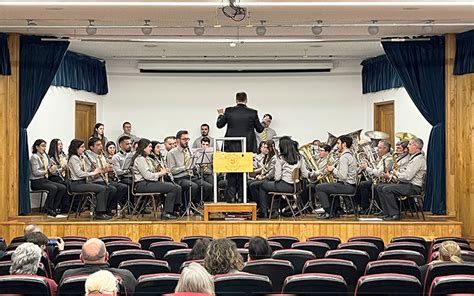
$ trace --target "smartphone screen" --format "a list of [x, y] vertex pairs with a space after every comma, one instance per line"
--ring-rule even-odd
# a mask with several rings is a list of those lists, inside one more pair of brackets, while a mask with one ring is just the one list
[[49, 239], [47, 244], [49, 245], [53, 245], [54, 246], [58, 244], [58, 239]]

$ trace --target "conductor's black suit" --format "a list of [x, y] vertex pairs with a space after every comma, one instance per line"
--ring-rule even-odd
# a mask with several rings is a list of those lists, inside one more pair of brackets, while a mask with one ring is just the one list
[[[264, 126], [260, 123], [258, 115], [256, 110], [247, 107], [245, 104], [240, 103], [235, 106], [226, 108], [224, 114], [219, 114], [217, 121], [217, 127], [222, 128], [227, 124], [227, 129], [225, 137], [246, 137], [246, 151], [257, 153], [257, 143], [255, 134], [255, 130], [260, 133], [264, 131]], [[227, 186], [225, 195], [227, 202], [232, 202], [242, 185], [243, 180], [241, 173], [227, 173]], [[226, 152], [242, 152], [240, 141], [226, 141], [224, 146]]]

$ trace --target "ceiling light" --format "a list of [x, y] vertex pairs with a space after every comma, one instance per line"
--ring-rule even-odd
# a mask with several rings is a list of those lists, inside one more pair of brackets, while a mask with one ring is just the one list
[[236, 47], [237, 44], [234, 42], [232, 42], [228, 44], [230, 45], [228, 46], [232, 47]]
[[89, 26], [86, 27], [86, 33], [89, 35], [95, 35], [97, 33], [97, 29], [94, 25], [94, 20], [89, 20]]
[[149, 25], [150, 20], [144, 20], [144, 24], [142, 28], [141, 29], [142, 33], [145, 35], [150, 35], [152, 31], [153, 28], [152, 28], [150, 24]]
[[320, 20], [318, 20], [317, 23], [319, 25], [312, 26], [312, 32], [314, 35], [318, 35], [321, 34], [323, 29], [321, 25], [322, 21]]
[[[379, 27], [375, 25], [372, 25], [368, 27], [368, 33], [371, 35], [377, 35], [379, 32]], [[375, 20], [372, 21], [373, 24], [377, 24], [377, 21]]]
[[256, 34], [259, 36], [264, 36], [266, 33], [266, 27], [264, 26], [265, 22], [265, 20], [261, 20], [261, 25], [257, 26], [256, 29]]
[[37, 27], [37, 23], [32, 20], [27, 20], [27, 27], [28, 25], [27, 32], [30, 33], [34, 33], [34, 29], [33, 29], [36, 25]]
[[196, 27], [194, 27], [194, 31], [195, 35], [200, 36], [204, 35], [205, 29], [203, 25], [203, 20], [198, 20], [198, 26]]
[[432, 20], [430, 20], [426, 22], [427, 24], [423, 26], [422, 27], [423, 32], [427, 34], [428, 34], [432, 33], [433, 29], [433, 25], [431, 25], [435, 22]]

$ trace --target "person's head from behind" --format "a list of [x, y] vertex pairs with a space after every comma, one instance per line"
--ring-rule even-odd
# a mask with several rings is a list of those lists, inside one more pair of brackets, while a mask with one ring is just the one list
[[248, 248], [249, 254], [249, 259], [252, 260], [257, 260], [261, 259], [270, 258], [272, 254], [272, 250], [266, 239], [262, 237], [258, 236], [257, 236], [250, 239]]
[[178, 293], [188, 292], [189, 293], [201, 293], [205, 294], [214, 295], [214, 285], [213, 278], [201, 264], [193, 262], [189, 266], [184, 268], [181, 272], [180, 278], [176, 287], [175, 292]]
[[244, 92], [240, 92], [236, 93], [236, 103], [239, 104], [246, 104], [247, 102], [247, 94]]
[[296, 164], [300, 158], [300, 154], [295, 145], [295, 143], [290, 137], [286, 136], [285, 136], [280, 139], [279, 144], [279, 148], [280, 154], [286, 162], [292, 165]]
[[223, 274], [231, 272], [239, 271], [243, 269], [243, 259], [241, 255], [240, 255], [234, 242], [228, 239], [223, 238], [212, 241], [207, 249], [207, 252], [204, 261], [204, 266], [210, 274], [214, 275], [219, 274]]
[[37, 273], [38, 267], [41, 259], [42, 253], [41, 249], [36, 245], [32, 243], [28, 242], [22, 244], [17, 247], [11, 257], [12, 263], [10, 269], [10, 274], [28, 274], [32, 275]]
[[25, 237], [26, 242], [32, 243], [40, 247], [41, 251], [45, 249], [48, 242], [48, 237], [44, 234], [43, 233], [38, 231], [39, 232], [34, 232], [28, 233]]
[[439, 255], [438, 260], [445, 262], [451, 262], [460, 263], [462, 262], [461, 255], [461, 249], [457, 243], [453, 241], [445, 241], [443, 242], [442, 242], [439, 248]]
[[194, 245], [191, 251], [187, 256], [187, 260], [199, 260], [204, 259], [206, 255], [207, 249], [211, 241], [206, 238], [202, 238], [204, 239], [198, 239]]
[[96, 272], [89, 275], [86, 280], [85, 285], [85, 295], [117, 295], [118, 291], [118, 284], [117, 280], [113, 274], [109, 271], [105, 270], [100, 270]]
[[105, 264], [108, 260], [108, 254], [106, 250], [105, 244], [100, 240], [96, 238], [92, 238], [87, 240], [82, 247], [82, 249], [80, 257], [82, 262], [86, 264]]
[[24, 233], [25, 238], [27, 234], [34, 232], [41, 232], [41, 230], [39, 226], [34, 224], [30, 224], [26, 226], [25, 225], [24, 232]]

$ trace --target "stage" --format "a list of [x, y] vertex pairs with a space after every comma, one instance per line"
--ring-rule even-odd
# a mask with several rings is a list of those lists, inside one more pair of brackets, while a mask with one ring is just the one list
[[404, 235], [422, 236], [428, 240], [438, 236], [461, 236], [461, 229], [462, 223], [449, 216], [435, 216], [426, 214], [426, 221], [419, 220], [414, 217], [405, 217], [400, 221], [355, 221], [354, 216], [350, 216], [331, 220], [316, 220], [314, 214], [310, 214], [295, 220], [291, 218], [267, 219], [260, 219], [256, 221], [232, 221], [218, 220], [204, 221], [202, 216], [185, 217], [178, 220], [164, 221], [159, 220], [155, 221], [151, 215], [132, 219], [128, 218], [104, 221], [91, 221], [85, 212], [82, 217], [77, 218], [71, 217], [69, 221], [64, 218], [48, 218], [43, 215], [34, 215], [11, 217], [7, 222], [0, 222], [0, 236], [4, 237], [8, 243], [13, 237], [22, 235], [24, 226], [28, 224], [38, 224], [44, 233], [51, 237], [70, 235], [79, 235], [87, 237], [98, 237], [110, 235], [123, 235], [131, 237], [133, 241], [137, 241], [141, 237], [149, 235], [167, 235], [178, 241], [184, 236], [195, 235], [207, 235], [217, 238], [236, 235], [258, 235], [266, 237], [277, 235], [288, 235], [297, 237], [303, 241], [312, 236], [325, 235], [340, 237], [343, 242], [349, 238], [355, 236], [365, 235], [382, 237], [387, 244], [392, 237]]

